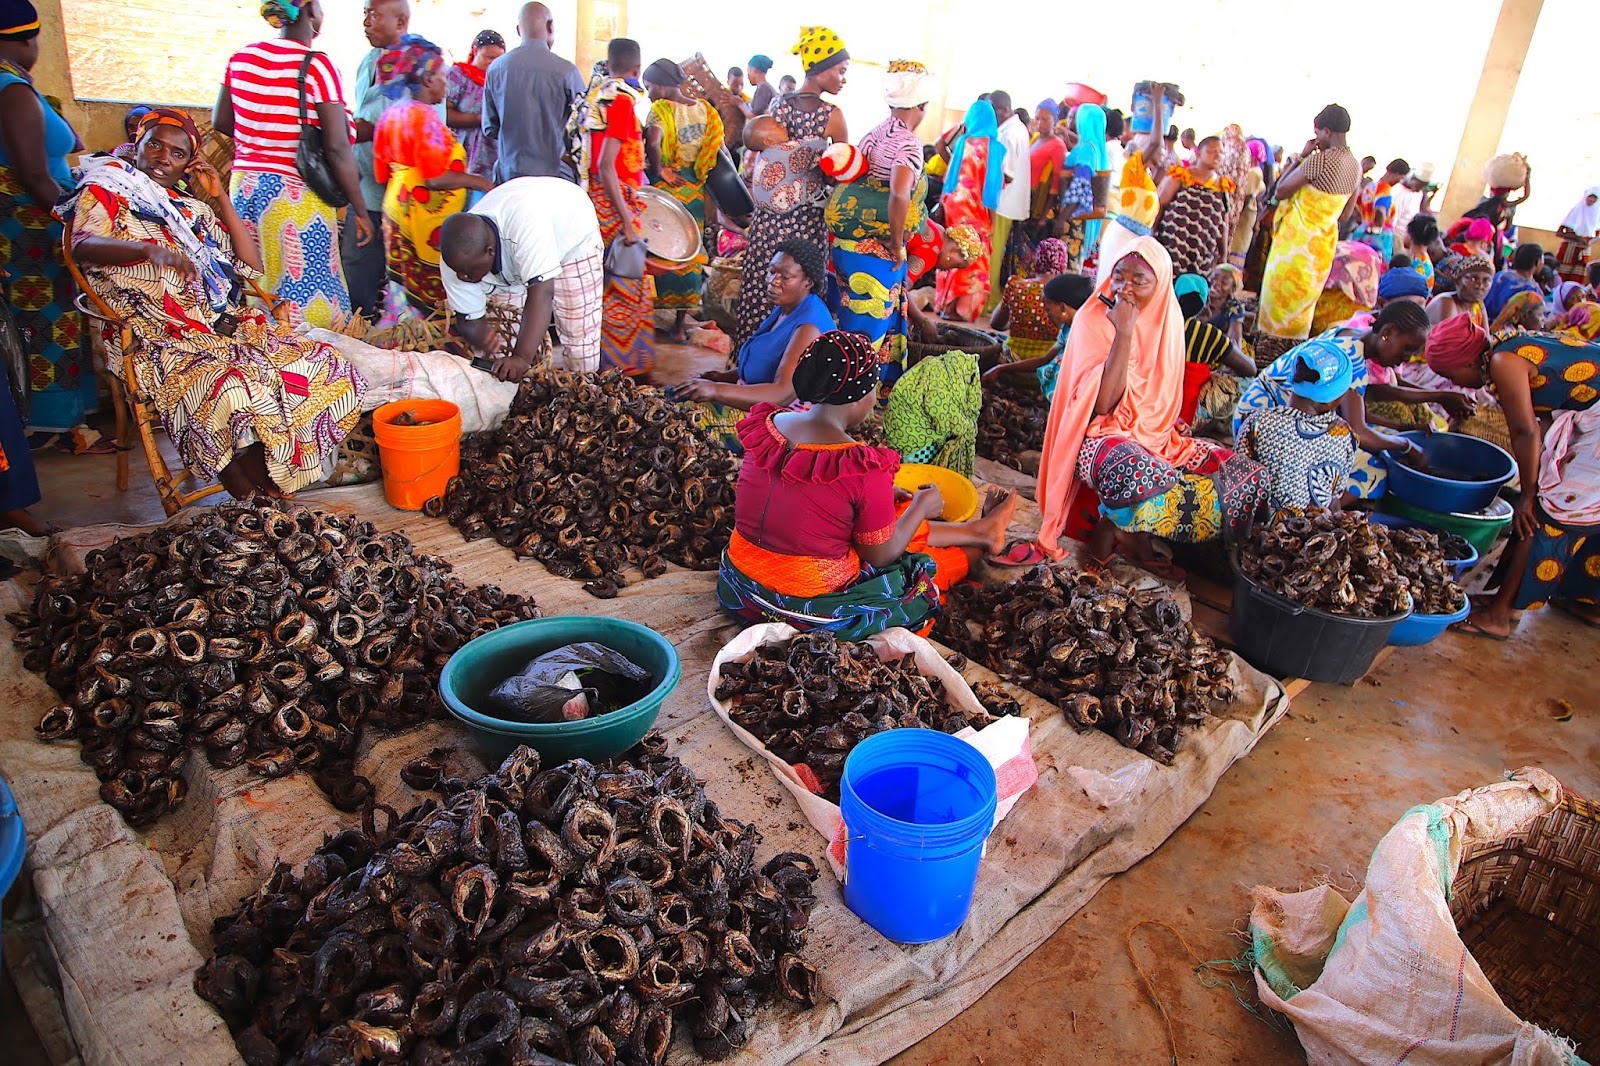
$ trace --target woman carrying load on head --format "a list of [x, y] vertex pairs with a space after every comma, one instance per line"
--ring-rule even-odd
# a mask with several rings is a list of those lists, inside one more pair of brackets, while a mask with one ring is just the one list
[[930, 628], [943, 590], [963, 577], [974, 560], [1000, 549], [1015, 503], [1015, 495], [995, 494], [984, 517], [961, 525], [936, 521], [944, 506], [939, 491], [930, 486], [899, 502], [893, 480], [901, 460], [893, 450], [861, 444], [850, 433], [873, 413], [878, 382], [876, 351], [864, 337], [835, 330], [816, 339], [796, 366], [792, 379], [797, 399], [812, 405], [804, 411], [783, 411], [771, 404], [758, 404], [737, 429], [745, 448], [736, 494], [735, 529], [720, 568], [717, 595], [721, 608], [748, 622], [783, 621], [802, 629], [827, 629], [854, 641], [896, 625], [918, 630]]
[[1491, 388], [1505, 414], [1522, 491], [1515, 508], [1511, 542], [1496, 572], [1498, 590], [1491, 596], [1475, 597], [1472, 616], [1452, 628], [1470, 635], [1506, 640], [1514, 625], [1513, 612], [1549, 603], [1591, 626], [1600, 626], [1600, 404], [1600, 346], [1566, 335], [1511, 330], [1491, 335], [1462, 315], [1433, 329], [1425, 353], [1430, 369], [1466, 389]]
[[1040, 465], [1037, 496], [1043, 515], [1039, 545], [1055, 559], [1066, 554], [1060, 539], [1078, 515], [1079, 493], [1086, 488], [1098, 495], [1099, 518], [1089, 545], [1090, 564], [1103, 566], [1119, 551], [1136, 564], [1168, 577], [1181, 573], [1157, 557], [1151, 536], [1190, 542], [1233, 540], [1244, 533], [1263, 507], [1268, 483], [1260, 466], [1216, 444], [1183, 435], [1179, 422], [1185, 367], [1184, 317], [1172, 284], [1170, 256], [1154, 237], [1140, 237], [1127, 246], [1108, 279], [1098, 287], [1097, 298], [1087, 301], [1075, 317], [1063, 357]]
[[885, 383], [893, 383], [905, 369], [906, 329], [903, 307], [908, 267], [908, 244], [927, 230], [922, 144], [914, 131], [921, 123], [934, 87], [933, 77], [921, 63], [893, 59], [885, 78], [885, 99], [890, 115], [863, 138], [859, 146], [867, 167], [865, 177], [837, 186], [826, 207], [825, 218], [831, 238], [831, 259], [836, 286], [831, 304], [842, 330], [864, 334], [879, 349]]
[[[686, 76], [679, 65], [667, 59], [659, 59], [646, 67], [642, 75], [651, 103], [645, 129], [647, 159], [658, 178], [656, 185], [684, 206], [702, 229], [716, 208], [706, 184], [716, 165], [724, 138], [723, 119], [707, 100], [689, 98], [682, 89]], [[699, 310], [706, 257], [703, 252], [687, 265], [672, 272], [656, 275], [655, 310], [674, 312], [675, 319], [670, 335], [673, 343], [688, 343], [685, 321], [690, 311]]]
[[[87, 163], [78, 194], [63, 211], [73, 228], [73, 251], [92, 289], [128, 326], [137, 345], [140, 381], [185, 463], [203, 477], [215, 477], [237, 498], [287, 495], [324, 478], [326, 462], [358, 419], [366, 381], [329, 345], [314, 341], [242, 302], [241, 281], [261, 275], [261, 254], [248, 227], [226, 195], [216, 171], [199, 156], [199, 136], [191, 119], [181, 111], [159, 107], [141, 119], [135, 166], [105, 155]], [[124, 354], [119, 330], [106, 332], [108, 368], [121, 375]], [[204, 199], [178, 191], [180, 181], [201, 193]]]

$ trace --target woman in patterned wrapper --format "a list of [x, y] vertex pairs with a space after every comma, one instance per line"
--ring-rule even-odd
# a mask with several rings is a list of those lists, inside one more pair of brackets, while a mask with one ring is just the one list
[[[140, 380], [184, 462], [202, 476], [214, 476], [237, 498], [285, 496], [322, 479], [328, 458], [358, 420], [365, 380], [328, 345], [314, 341], [242, 303], [240, 281], [262, 275], [261, 252], [211, 166], [200, 157], [198, 131], [184, 112], [158, 107], [140, 122], [135, 166], [110, 156], [95, 157], [86, 167], [78, 195], [63, 211], [73, 230], [73, 251], [93, 291], [128, 323], [138, 347]], [[121, 374], [124, 353], [119, 329], [103, 330], [109, 368]], [[201, 199], [178, 190], [180, 181], [201, 194]]]

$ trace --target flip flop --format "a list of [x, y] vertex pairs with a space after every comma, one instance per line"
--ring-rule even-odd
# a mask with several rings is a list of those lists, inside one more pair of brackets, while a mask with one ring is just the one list
[[1509, 640], [1510, 634], [1501, 635], [1493, 633], [1485, 629], [1481, 624], [1473, 622], [1469, 619], [1448, 626], [1449, 630], [1470, 636], [1491, 640], [1497, 642], [1505, 642]]
[[1009, 545], [1002, 551], [989, 556], [988, 561], [997, 565], [1016, 567], [1033, 566], [1045, 562], [1047, 558], [1035, 542], [1019, 540]]

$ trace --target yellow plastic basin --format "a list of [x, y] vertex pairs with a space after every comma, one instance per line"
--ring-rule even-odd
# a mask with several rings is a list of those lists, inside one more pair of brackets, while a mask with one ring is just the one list
[[895, 486], [914, 494], [922, 486], [932, 484], [939, 488], [945, 503], [941, 519], [948, 522], [966, 522], [978, 516], [980, 505], [980, 495], [977, 488], [970, 479], [950, 469], [930, 464], [903, 464], [895, 476]]

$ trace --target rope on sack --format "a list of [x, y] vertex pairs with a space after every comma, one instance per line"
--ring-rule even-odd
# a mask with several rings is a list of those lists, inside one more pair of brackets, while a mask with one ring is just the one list
[[1126, 951], [1147, 995], [1157, 1008], [1164, 1025], [1173, 1066], [1179, 1066], [1181, 1061], [1178, 1051], [1170, 1013], [1157, 991], [1154, 981], [1140, 963], [1134, 949], [1134, 935], [1141, 927], [1148, 926], [1165, 930], [1175, 938], [1195, 965], [1194, 972], [1203, 988], [1227, 987], [1238, 1005], [1258, 1020], [1278, 1032], [1289, 1032], [1281, 1016], [1251, 1000], [1244, 988], [1228, 978], [1214, 975], [1232, 973], [1251, 974], [1254, 969], [1254, 954], [1248, 946], [1237, 958], [1203, 960], [1176, 929], [1164, 922], [1156, 920], [1143, 920], [1129, 927], [1125, 934]]

